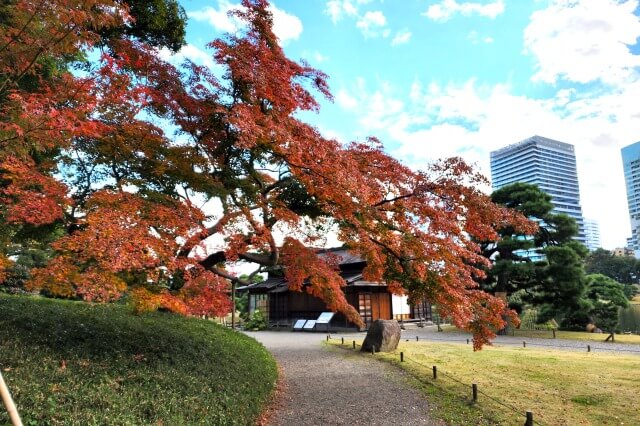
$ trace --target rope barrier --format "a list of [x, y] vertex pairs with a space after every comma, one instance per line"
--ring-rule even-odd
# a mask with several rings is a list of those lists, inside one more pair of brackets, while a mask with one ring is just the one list
[[[524, 414], [515, 407], [496, 398], [478, 388], [473, 383], [474, 398], [476, 392], [480, 394], [502, 407], [519, 416]], [[601, 346], [592, 346], [587, 343], [586, 348], [588, 352], [597, 349], [604, 350], [608, 352], [619, 352], [640, 353], [640, 350], [621, 348], [614, 349]], [[583, 345], [557, 345], [541, 343], [535, 343], [523, 341], [522, 343], [526, 348], [526, 345], [556, 348], [563, 348], [584, 349]], [[467, 389], [469, 385], [444, 371], [437, 369], [438, 373], [442, 376]], [[434, 368], [434, 378], [436, 366], [429, 366], [410, 357], [402, 353], [401, 356], [401, 361], [409, 361], [427, 369]], [[469, 343], [469, 339], [442, 339], [423, 336], [424, 341], [464, 342]], [[546, 425], [538, 420], [534, 420], [530, 411], [524, 413], [529, 425], [529, 421], [537, 425], [544, 426]], [[503, 342], [498, 343], [506, 345], [520, 345], [520, 342]], [[433, 383], [434, 380], [428, 381], [426, 377], [419, 377], [417, 378], [426, 382]], [[353, 349], [363, 346], [353, 341]], [[342, 336], [340, 346], [345, 346], [344, 338]], [[335, 339], [330, 336], [327, 336], [327, 341]], [[418, 336], [416, 336], [416, 341], [419, 341]]]
[[[477, 389], [477, 392], [507, 409], [518, 415], [522, 415], [521, 411], [515, 407], [503, 402], [496, 398], [488, 394], [480, 389]], [[438, 369], [438, 373], [444, 376], [467, 389], [469, 385], [468, 383], [465, 383], [445, 371]], [[405, 360], [408, 360], [423, 367], [428, 368], [430, 367], [423, 363], [406, 356], [405, 355]], [[539, 425], [544, 426], [544, 424], [538, 421], [534, 420], [534, 423]], [[525, 414], [526, 417], [526, 411]]]
[[[482, 389], [477, 389], [477, 392], [482, 395], [495, 402], [501, 406], [520, 416], [524, 415], [520, 410], [514, 407], [509, 404], [505, 403], [481, 390]], [[442, 370], [438, 368], [438, 373], [446, 377], [456, 383], [467, 389], [469, 384], [462, 381]], [[405, 360], [407, 360], [426, 368], [429, 368], [429, 366], [423, 363], [413, 359], [405, 356]], [[534, 420], [534, 423], [539, 425], [544, 426], [544, 424], [538, 421]], [[526, 411], [525, 413], [524, 413], [526, 418]]]

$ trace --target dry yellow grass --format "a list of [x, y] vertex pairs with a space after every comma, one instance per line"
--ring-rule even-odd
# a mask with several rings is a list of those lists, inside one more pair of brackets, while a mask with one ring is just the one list
[[[388, 354], [375, 354], [380, 358], [394, 363], [424, 381], [431, 402], [436, 406], [436, 415], [449, 420], [453, 424], [523, 424], [525, 411], [532, 410], [535, 422], [546, 425], [640, 425], [640, 356], [597, 353], [576, 353], [572, 352], [495, 346], [474, 353], [469, 346], [462, 344], [447, 344], [428, 342], [401, 342], [397, 352]], [[470, 409], [471, 383], [477, 383], [480, 393], [478, 403]], [[482, 394], [486, 394], [517, 410], [520, 414], [515, 413]], [[439, 378], [434, 381], [432, 375], [432, 365], [438, 366]], [[399, 363], [399, 352], [404, 352], [405, 362]], [[449, 374], [466, 385], [461, 385], [445, 375]]]

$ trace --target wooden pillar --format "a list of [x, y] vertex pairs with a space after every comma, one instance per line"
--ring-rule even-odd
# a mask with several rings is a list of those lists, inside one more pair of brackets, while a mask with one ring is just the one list
[[235, 329], [235, 322], [236, 302], [236, 282], [232, 280], [232, 329]]
[[16, 407], [10, 395], [9, 390], [0, 371], [0, 395], [3, 402], [7, 410], [8, 414], [13, 426], [23, 426], [20, 418]]

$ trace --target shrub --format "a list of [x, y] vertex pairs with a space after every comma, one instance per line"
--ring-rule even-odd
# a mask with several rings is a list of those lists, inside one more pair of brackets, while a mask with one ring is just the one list
[[267, 320], [264, 314], [260, 310], [256, 310], [245, 323], [245, 328], [251, 330], [264, 330], [267, 328], [268, 324]]
[[[25, 425], [135, 425], [255, 424], [275, 385], [277, 374], [275, 361], [262, 345], [245, 335], [203, 320], [159, 312], [133, 316], [124, 304], [92, 305], [87, 303], [0, 294], [0, 367], [17, 405]], [[7, 424], [8, 418], [5, 411], [0, 408], [0, 424]]]
[[562, 328], [566, 330], [577, 331], [585, 331], [587, 324], [592, 323], [592, 319], [587, 312], [583, 311], [574, 311], [565, 316], [565, 317], [562, 321]]

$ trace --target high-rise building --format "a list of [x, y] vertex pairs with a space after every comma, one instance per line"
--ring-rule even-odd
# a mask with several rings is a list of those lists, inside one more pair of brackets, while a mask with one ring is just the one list
[[581, 208], [574, 145], [538, 136], [534, 136], [519, 142], [505, 147], [490, 153], [490, 161], [492, 184], [494, 190], [516, 182], [535, 184], [542, 190], [551, 196], [554, 207], [552, 212], [566, 214], [575, 219], [579, 229], [577, 240], [585, 243], [584, 223]]
[[586, 245], [590, 251], [594, 251], [599, 248], [601, 248], [600, 231], [599, 227], [599, 223], [594, 219], [584, 218], [584, 226]]
[[619, 248], [615, 248], [612, 252], [614, 256], [634, 257], [634, 251], [627, 247], [620, 247]]
[[638, 254], [640, 251], [640, 142], [635, 143], [625, 147], [621, 150], [625, 180], [630, 221], [631, 225], [631, 236], [628, 240], [628, 246]]

